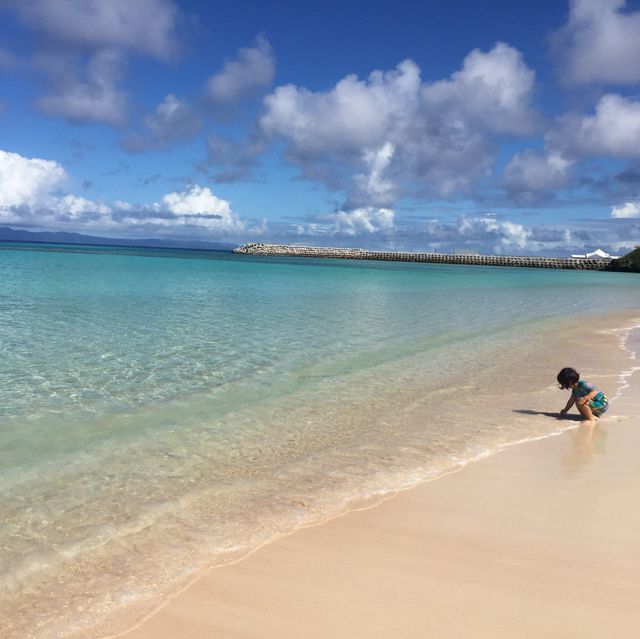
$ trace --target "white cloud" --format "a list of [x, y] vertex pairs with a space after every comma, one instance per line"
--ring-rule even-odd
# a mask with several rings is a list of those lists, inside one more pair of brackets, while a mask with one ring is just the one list
[[58, 194], [68, 176], [62, 166], [54, 161], [37, 158], [26, 158], [18, 154], [0, 150], [0, 217], [5, 223], [42, 224], [50, 224], [65, 220], [87, 221], [106, 216], [110, 213], [110, 208], [104, 204], [71, 194]]
[[202, 127], [202, 121], [189, 105], [172, 94], [168, 94], [150, 115], [145, 118], [144, 125], [146, 132], [142, 134], [133, 133], [125, 136], [121, 143], [125, 150], [132, 152], [139, 152], [164, 146], [176, 141], [189, 139], [196, 135]]
[[62, 117], [73, 122], [91, 121], [118, 124], [123, 120], [126, 106], [126, 95], [118, 88], [124, 59], [118, 51], [106, 50], [98, 53], [91, 58], [85, 70], [85, 78], [77, 78], [75, 67], [72, 63], [68, 65], [62, 60], [53, 60], [51, 65], [40, 60], [40, 67], [46, 65], [50, 78], [56, 78], [54, 92], [37, 99], [37, 106], [44, 114]]
[[168, 194], [163, 197], [163, 202], [168, 211], [176, 215], [216, 215], [220, 217], [230, 216], [231, 212], [229, 202], [213, 195], [209, 188], [195, 185], [182, 192], [173, 192]]
[[623, 205], [612, 207], [611, 212], [611, 217], [616, 218], [636, 218], [640, 217], [640, 202], [628, 202]]
[[152, 115], [147, 118], [146, 123], [149, 129], [156, 138], [164, 140], [178, 137], [181, 138], [192, 136], [198, 129], [201, 123], [196, 118], [191, 108], [172, 94], [168, 94], [158, 106]]
[[[110, 0], [106, 2], [99, 0], [32, 0], [25, 2], [18, 0], [6, 0], [5, 6], [14, 11], [25, 26], [36, 33], [36, 49], [27, 66], [41, 74], [47, 91], [36, 100], [36, 105], [45, 114], [64, 118], [72, 122], [101, 122], [118, 125], [124, 120], [128, 95], [120, 88], [128, 56], [132, 54], [140, 54], [164, 61], [174, 56], [178, 47], [175, 33], [178, 11], [172, 0]], [[27, 65], [11, 54], [4, 54], [4, 63]]]
[[420, 70], [412, 61], [406, 60], [389, 72], [373, 71], [367, 81], [361, 81], [354, 75], [350, 75], [339, 81], [333, 89], [327, 92], [314, 93], [305, 88], [289, 85], [279, 87], [265, 99], [266, 112], [261, 120], [261, 127], [269, 135], [281, 135], [292, 143], [292, 151], [302, 156], [316, 156], [328, 153], [351, 154], [361, 157], [365, 151], [381, 147], [394, 133], [394, 128], [405, 128], [410, 117], [416, 110], [420, 85]]
[[581, 220], [558, 219], [555, 223], [540, 226], [522, 222], [491, 213], [466, 213], [456, 217], [432, 218], [421, 223], [416, 221], [415, 214], [408, 218], [394, 214], [393, 221], [387, 220], [387, 227], [370, 232], [363, 228], [358, 231], [350, 231], [349, 226], [337, 224], [343, 211], [331, 216], [315, 216], [299, 223], [294, 229], [295, 235], [288, 233], [271, 230], [271, 237], [266, 241], [344, 246], [399, 250], [452, 252], [456, 250], [502, 255], [550, 255], [567, 256], [577, 252], [585, 252], [599, 246], [611, 252], [621, 253], [633, 249], [633, 241], [640, 232], [640, 219], [614, 220], [603, 218], [592, 218], [587, 225]]
[[350, 74], [326, 92], [315, 92], [293, 85], [280, 86], [265, 99], [265, 112], [260, 121], [261, 129], [269, 139], [281, 137], [287, 142], [286, 157], [301, 170], [306, 178], [323, 182], [333, 190], [348, 192], [348, 206], [392, 206], [394, 198], [416, 191], [445, 196], [463, 193], [476, 181], [489, 173], [495, 155], [488, 138], [491, 133], [527, 134], [532, 131], [536, 118], [530, 106], [534, 76], [515, 49], [500, 43], [488, 52], [474, 51], [465, 59], [462, 69], [445, 81], [429, 84], [422, 84], [419, 66], [407, 59], [390, 72], [373, 71], [365, 81]]
[[52, 209], [61, 216], [73, 219], [81, 219], [89, 217], [103, 216], [108, 215], [111, 211], [110, 207], [102, 203], [98, 203], [80, 196], [69, 194], [64, 195], [64, 196], [54, 199], [51, 205]]
[[375, 206], [388, 206], [395, 200], [395, 187], [393, 182], [384, 175], [391, 163], [395, 150], [394, 144], [387, 142], [377, 150], [364, 153], [363, 161], [369, 170], [366, 174], [358, 174], [353, 177], [353, 189], [349, 197], [349, 202], [356, 205], [369, 203]]
[[339, 211], [329, 216], [329, 218], [333, 223], [333, 232], [349, 235], [356, 235], [364, 233], [376, 233], [380, 231], [389, 230], [393, 228], [394, 222], [394, 213], [391, 209], [367, 207], [357, 209], [350, 211]]
[[447, 113], [449, 118], [458, 117], [497, 133], [524, 135], [532, 133], [538, 125], [538, 118], [531, 108], [531, 99], [536, 73], [525, 64], [519, 51], [504, 43], [498, 43], [487, 53], [474, 49], [464, 60], [462, 69], [454, 73], [450, 79], [437, 82], [423, 88], [422, 95], [430, 110], [440, 114]]
[[139, 231], [154, 234], [208, 237], [212, 233], [229, 236], [246, 232], [256, 237], [267, 232], [266, 223], [248, 224], [232, 211], [230, 202], [214, 195], [209, 188], [198, 185], [166, 194], [158, 202], [140, 205], [118, 200], [111, 205], [61, 191], [67, 176], [62, 166], [54, 161], [35, 158], [26, 158], [18, 154], [0, 151], [0, 221], [21, 226], [32, 226], [80, 231], [130, 233]]
[[[509, 219], [490, 213], [466, 213], [455, 218], [429, 219], [422, 224], [416, 223], [415, 217], [407, 219], [397, 216], [393, 228], [386, 232], [346, 236], [342, 235], [332, 235], [330, 241], [336, 245], [386, 248], [390, 250], [406, 250], [451, 252], [455, 250], [477, 251], [484, 254], [538, 255], [554, 255], [567, 256], [572, 253], [581, 252], [600, 246], [612, 252], [620, 252], [633, 248], [633, 239], [640, 232], [639, 219], [614, 221], [594, 218], [586, 226], [583, 220], [558, 220], [556, 224], [537, 226]], [[313, 241], [315, 237], [325, 235], [318, 243], [328, 244], [328, 228], [317, 220], [314, 224], [316, 232], [308, 234], [308, 241]]]
[[527, 150], [513, 156], [506, 166], [504, 172], [503, 181], [506, 188], [516, 198], [526, 201], [532, 201], [542, 193], [562, 188], [568, 185], [572, 163], [557, 152], [542, 153], [532, 150]]
[[560, 118], [557, 124], [547, 137], [547, 144], [552, 148], [558, 149], [566, 156], [582, 157], [604, 155], [622, 158], [631, 158], [640, 157], [640, 101], [630, 99], [614, 94], [607, 94], [602, 97], [596, 105], [595, 114], [591, 116], [583, 116], [572, 114]]
[[504, 254], [533, 254], [539, 252], [561, 252], [565, 254], [576, 244], [578, 233], [575, 237], [567, 227], [561, 228], [531, 227], [487, 213], [478, 215], [465, 214], [452, 221], [433, 219], [427, 221], [422, 232], [425, 244], [433, 249], [446, 250], [477, 250], [485, 253]]
[[509, 221], [499, 220], [492, 216], [488, 216], [472, 218], [461, 216], [458, 221], [457, 227], [459, 233], [462, 238], [472, 238], [475, 240], [481, 239], [488, 235], [495, 237], [497, 241], [495, 247], [496, 251], [510, 248], [525, 249], [529, 247], [529, 242], [531, 235], [531, 231], [525, 228], [523, 225]]
[[178, 12], [175, 4], [170, 0], [110, 0], [106, 2], [102, 0], [33, 0], [9, 0], [6, 4], [15, 10], [26, 26], [67, 47], [76, 47], [87, 50], [113, 49], [134, 51], [162, 59], [168, 59], [177, 49], [175, 29]]
[[552, 36], [552, 44], [558, 56], [561, 67], [561, 76], [567, 84], [606, 83], [634, 84], [640, 81], [640, 11], [629, 11], [626, 0], [571, 0], [569, 21]]
[[273, 79], [275, 71], [275, 62], [272, 49], [268, 41], [263, 36], [257, 36], [254, 47], [241, 48], [234, 58], [227, 59], [222, 70], [209, 78], [206, 87], [208, 96], [216, 102], [228, 103], [251, 93], [257, 89], [269, 86]]
[[200, 231], [211, 232], [225, 235], [247, 231], [259, 235], [264, 224], [250, 227], [233, 212], [229, 202], [214, 195], [208, 187], [193, 185], [183, 191], [169, 193], [163, 196], [161, 201], [148, 205], [136, 205], [119, 201], [114, 204], [114, 219], [121, 230], [144, 230], [148, 232], [196, 234]]
[[67, 176], [61, 165], [54, 161], [36, 158], [27, 158], [15, 153], [0, 150], [0, 210], [21, 207], [31, 208], [41, 206], [50, 196], [51, 192], [59, 186]]
[[[339, 211], [331, 215], [317, 216], [297, 225], [295, 237], [280, 235], [278, 241], [317, 243], [328, 245], [374, 247], [392, 250], [405, 250], [440, 251], [467, 250], [493, 254], [556, 254], [567, 255], [593, 241], [582, 227], [568, 228], [565, 223], [560, 226], [542, 227], [530, 226], [489, 213], [460, 215], [456, 218], [430, 219], [421, 224], [399, 218], [390, 210], [363, 209], [358, 211], [349, 212]], [[611, 234], [598, 227], [594, 232], [601, 244], [613, 247], [616, 240]]]
[[18, 154], [0, 150], [0, 219], [5, 223], [28, 225], [55, 226], [64, 221], [79, 221], [84, 224], [90, 220], [105, 220], [111, 209], [104, 204], [71, 194], [60, 195], [59, 191], [67, 177], [66, 173], [61, 165], [54, 161], [37, 158], [26, 158]]
[[[503, 183], [509, 194], [522, 203], [534, 203], [546, 193], [569, 186], [573, 166], [580, 168], [578, 162], [583, 159], [602, 157], [621, 159], [631, 159], [640, 158], [640, 101], [614, 94], [605, 94], [597, 101], [593, 114], [567, 113], [559, 117], [545, 135], [545, 152], [531, 151], [516, 154], [505, 167]], [[628, 184], [633, 185], [633, 171], [627, 177]], [[617, 190], [621, 197], [628, 197], [623, 190]], [[625, 176], [621, 173], [617, 178], [621, 184]]]
[[386, 208], [365, 207], [348, 211], [337, 211], [329, 215], [321, 216], [315, 221], [297, 226], [297, 235], [316, 236], [322, 235], [350, 237], [377, 234], [381, 232], [392, 231], [394, 227], [394, 211]]

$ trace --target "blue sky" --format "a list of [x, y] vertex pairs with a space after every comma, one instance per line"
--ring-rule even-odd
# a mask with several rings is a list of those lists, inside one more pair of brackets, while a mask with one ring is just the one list
[[512, 2], [252, 2], [219, 3], [172, 0], [0, 0], [0, 224], [16, 228], [64, 230], [116, 237], [150, 237], [240, 242], [251, 241], [437, 250], [469, 249], [510, 254], [564, 254], [601, 247], [620, 254], [640, 242], [640, 3], [615, 0]]

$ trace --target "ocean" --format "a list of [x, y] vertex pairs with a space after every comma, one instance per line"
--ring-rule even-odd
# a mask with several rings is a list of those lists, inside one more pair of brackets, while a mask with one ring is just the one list
[[639, 308], [640, 278], [628, 274], [405, 263], [257, 257], [210, 251], [0, 243], [0, 503], [0, 623], [3, 638], [60, 637], [87, 630], [120, 615], [122, 625], [151, 609], [200, 570], [235, 560], [276, 537], [331, 517], [374, 498], [441, 475], [510, 443], [550, 434], [555, 426], [542, 421], [535, 431], [523, 432], [521, 423], [486, 408], [481, 419], [472, 419], [474, 395], [515, 397], [548, 364], [550, 385], [555, 381], [554, 361], [539, 361], [567, 331], [595, 316]]

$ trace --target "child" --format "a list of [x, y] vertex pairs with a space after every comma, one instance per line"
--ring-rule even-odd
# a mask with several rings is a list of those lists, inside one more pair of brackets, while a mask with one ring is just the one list
[[590, 422], [594, 421], [594, 417], [600, 417], [608, 408], [608, 398], [600, 391], [586, 381], [580, 381], [580, 375], [574, 368], [563, 368], [557, 376], [557, 380], [562, 389], [572, 389], [572, 394], [565, 407], [561, 410], [561, 414], [566, 414], [575, 403], [579, 412], [584, 417], [583, 422]]

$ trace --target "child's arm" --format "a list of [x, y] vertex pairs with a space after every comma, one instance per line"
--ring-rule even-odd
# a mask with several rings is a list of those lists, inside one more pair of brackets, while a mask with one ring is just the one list
[[560, 410], [561, 414], [566, 414], [575, 403], [575, 398], [573, 394], [574, 393], [572, 393], [564, 409]]
[[577, 400], [575, 400], [578, 405], [585, 404], [589, 402], [592, 399], [599, 393], [595, 389], [591, 390], [588, 394], [581, 397]]

